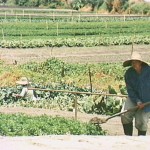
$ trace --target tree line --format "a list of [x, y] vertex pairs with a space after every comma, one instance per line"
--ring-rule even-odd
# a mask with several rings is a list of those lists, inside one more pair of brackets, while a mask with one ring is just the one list
[[94, 11], [95, 13], [95, 11], [99, 13], [124, 13], [131, 14], [129, 13], [136, 14], [150, 14], [150, 3], [142, 1], [138, 2], [136, 2], [128, 0], [0, 0], [1, 5], [10, 5], [26, 7], [39, 7], [43, 8], [60, 9], [72, 9], [80, 11], [84, 9], [82, 8], [87, 8], [86, 10], [93, 12]]

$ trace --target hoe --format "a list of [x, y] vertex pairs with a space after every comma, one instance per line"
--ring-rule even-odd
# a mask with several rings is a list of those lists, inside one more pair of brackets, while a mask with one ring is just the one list
[[[100, 124], [105, 123], [110, 119], [125, 113], [136, 110], [137, 108], [138, 110], [138, 106], [135, 106], [135, 107], [122, 111], [111, 116], [106, 118], [100, 118], [96, 117], [92, 118], [89, 122], [93, 124]], [[146, 102], [145, 104], [144, 102], [144, 107], [148, 106], [149, 104], [150, 106], [150, 102]]]

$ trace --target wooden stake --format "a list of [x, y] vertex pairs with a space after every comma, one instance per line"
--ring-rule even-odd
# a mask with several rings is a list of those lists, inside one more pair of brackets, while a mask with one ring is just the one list
[[58, 21], [57, 24], [57, 37], [59, 33], [58, 32]]
[[75, 95], [75, 103], [74, 101], [75, 105], [75, 120], [77, 120], [77, 95]]
[[133, 52], [133, 44], [134, 42], [132, 40], [132, 45], [131, 56]]
[[91, 94], [92, 92], [92, 80], [90, 68], [89, 66], [89, 76], [90, 84]]
[[4, 41], [4, 32], [2, 28], [2, 35]]

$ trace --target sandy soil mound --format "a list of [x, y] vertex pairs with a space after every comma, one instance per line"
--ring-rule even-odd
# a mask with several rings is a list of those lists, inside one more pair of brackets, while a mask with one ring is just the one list
[[0, 149], [3, 150], [121, 150], [126, 150], [130, 149], [135, 150], [149, 150], [149, 139], [150, 137], [146, 136], [147, 137], [141, 136], [140, 137], [134, 136], [130, 137], [130, 136], [88, 136], [83, 135], [79, 136], [66, 135], [62, 136], [61, 135], [57, 136], [55, 135], [51, 135], [53, 136], [32, 137], [0, 137]]

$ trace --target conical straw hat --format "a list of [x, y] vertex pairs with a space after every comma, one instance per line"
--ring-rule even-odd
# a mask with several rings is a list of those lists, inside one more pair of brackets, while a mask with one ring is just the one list
[[16, 81], [17, 84], [24, 85], [28, 85], [29, 83], [28, 79], [25, 77], [21, 77], [20, 80]]
[[132, 59], [133, 60], [137, 60], [142, 62], [143, 64], [148, 65], [148, 63], [142, 60], [142, 59], [141, 55], [137, 52], [133, 52], [131, 55], [131, 58], [127, 60], [124, 62], [123, 61], [123, 65], [124, 67], [131, 66]]

